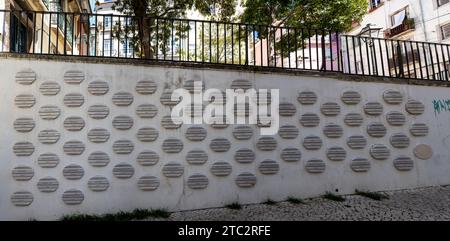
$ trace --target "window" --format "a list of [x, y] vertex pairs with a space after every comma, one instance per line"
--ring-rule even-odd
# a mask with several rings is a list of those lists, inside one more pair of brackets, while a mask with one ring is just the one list
[[104, 16], [104, 25], [105, 29], [107, 29], [111, 27], [111, 18], [110, 16], [106, 16], [105, 18]]
[[450, 23], [446, 23], [448, 24], [445, 24], [440, 27], [442, 39], [444, 40], [445, 39], [450, 38]]
[[439, 7], [450, 2], [450, 0], [437, 0], [438, 7]]
[[382, 0], [369, 0], [369, 4], [370, 10], [373, 10], [377, 8], [382, 5]]
[[[131, 42], [127, 40], [126, 42], [122, 44], [122, 53], [126, 56], [128, 56], [132, 54], [133, 46]], [[128, 45], [127, 43], [128, 41]]]
[[124, 22], [122, 24], [126, 26], [130, 26], [134, 23], [132, 23], [132, 19], [129, 17], [125, 17], [125, 20], [121, 20]]
[[391, 16], [392, 29], [402, 24], [407, 17], [407, 13], [406, 9], [402, 9]]
[[62, 7], [61, 0], [48, 0], [50, 1], [46, 1], [46, 5], [47, 5], [50, 11], [56, 12], [60, 12], [62, 11]]
[[111, 48], [111, 43], [110, 39], [104, 39], [103, 48], [103, 52], [105, 56], [108, 56], [110, 54]]

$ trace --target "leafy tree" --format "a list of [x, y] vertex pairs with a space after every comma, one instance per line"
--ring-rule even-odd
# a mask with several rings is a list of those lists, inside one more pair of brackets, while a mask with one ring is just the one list
[[186, 51], [182, 51], [182, 56], [186, 59], [204, 62], [235, 64], [243, 64], [247, 62], [246, 54], [247, 48], [244, 36], [247, 34], [246, 29], [241, 26], [227, 23], [213, 22], [210, 24], [206, 22], [199, 28], [197, 46], [196, 51], [191, 50], [188, 57]]
[[[349, 30], [354, 22], [361, 21], [367, 10], [367, 0], [335, 0], [331, 1], [321, 0], [247, 0], [244, 5], [245, 10], [241, 17], [242, 22], [254, 24], [274, 25], [274, 28], [269, 28], [260, 32], [261, 39], [268, 39], [270, 50], [271, 51], [275, 48], [276, 54], [280, 54], [285, 56], [305, 44], [304, 39], [319, 35], [324, 36], [332, 32], [341, 32]], [[288, 34], [288, 28], [293, 28], [295, 29]], [[280, 34], [280, 27], [284, 32]], [[281, 36], [275, 37], [276, 34]]]
[[190, 26], [188, 21], [177, 21], [173, 19], [185, 18], [188, 10], [196, 10], [209, 19], [225, 21], [229, 20], [235, 11], [236, 5], [236, 0], [142, 0], [117, 0], [112, 8], [126, 15], [133, 16], [131, 24], [124, 27], [116, 26], [116, 37], [123, 39], [130, 37], [131, 41], [135, 47], [135, 51], [141, 54], [141, 56], [148, 58], [154, 58], [157, 54], [158, 50], [162, 50], [163, 54], [168, 50], [172, 42], [185, 38]]
[[301, 28], [314, 29], [325, 29], [337, 31], [345, 31], [350, 29], [353, 22], [361, 20], [367, 10], [367, 0], [336, 0], [332, 1], [316, 0], [248, 0], [244, 4], [245, 10], [241, 18], [243, 22], [257, 24], [271, 25]]

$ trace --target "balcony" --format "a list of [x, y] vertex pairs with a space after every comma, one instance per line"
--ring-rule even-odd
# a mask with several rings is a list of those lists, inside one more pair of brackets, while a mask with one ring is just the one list
[[384, 31], [384, 38], [392, 38], [396, 36], [415, 29], [415, 23], [413, 18], [406, 18], [400, 25], [393, 27]]

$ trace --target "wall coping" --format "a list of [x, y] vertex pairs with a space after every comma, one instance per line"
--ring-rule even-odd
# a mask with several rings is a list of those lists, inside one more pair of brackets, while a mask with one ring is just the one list
[[54, 61], [78, 63], [103, 64], [128, 65], [139, 66], [152, 66], [191, 69], [226, 70], [231, 70], [262, 74], [276, 73], [284, 75], [297, 76], [327, 77], [345, 81], [364, 82], [386, 83], [389, 84], [401, 84], [427, 86], [450, 87], [450, 82], [429, 80], [423, 80], [404, 78], [366, 76], [345, 74], [338, 72], [326, 72], [311, 70], [285, 69], [254, 66], [231, 65], [207, 63], [179, 62], [166, 61], [162, 60], [154, 61], [151, 60], [116, 58], [90, 57], [86, 56], [68, 56], [56, 55], [34, 54], [0, 53], [0, 58], [5, 59], [18, 59], [35, 60]]

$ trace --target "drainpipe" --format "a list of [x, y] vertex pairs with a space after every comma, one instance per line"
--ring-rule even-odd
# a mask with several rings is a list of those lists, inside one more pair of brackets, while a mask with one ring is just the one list
[[418, 2], [419, 2], [420, 11], [421, 13], [419, 17], [421, 18], [420, 21], [421, 21], [424, 34], [424, 36], [425, 40], [423, 41], [427, 42], [428, 40], [427, 29], [424, 18], [424, 14], [423, 5], [422, 1], [419, 0]]

